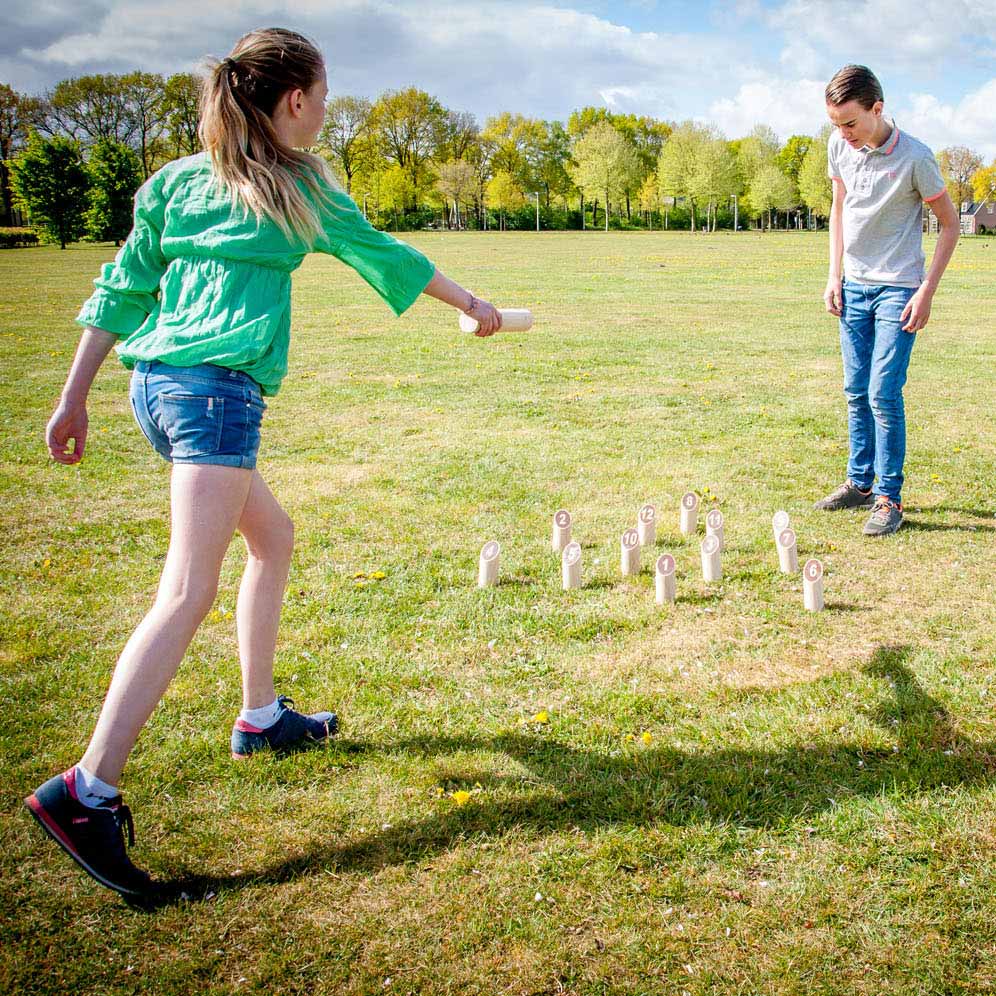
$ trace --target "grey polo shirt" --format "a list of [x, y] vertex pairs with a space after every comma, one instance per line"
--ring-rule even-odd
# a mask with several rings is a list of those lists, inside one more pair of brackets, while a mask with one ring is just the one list
[[898, 129], [894, 122], [891, 134], [881, 147], [853, 149], [834, 128], [828, 143], [828, 172], [833, 181], [842, 185], [845, 193], [843, 207], [844, 274], [846, 279], [868, 284], [919, 288], [925, 277], [925, 259], [922, 247], [922, 203], [933, 201], [944, 194], [945, 184], [934, 156], [926, 145]]

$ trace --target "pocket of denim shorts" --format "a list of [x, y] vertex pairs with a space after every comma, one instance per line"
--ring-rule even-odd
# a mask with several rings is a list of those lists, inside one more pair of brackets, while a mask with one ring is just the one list
[[224, 423], [224, 398], [181, 393], [159, 394], [159, 403], [162, 427], [170, 442], [173, 459], [186, 459], [217, 454], [220, 448]]

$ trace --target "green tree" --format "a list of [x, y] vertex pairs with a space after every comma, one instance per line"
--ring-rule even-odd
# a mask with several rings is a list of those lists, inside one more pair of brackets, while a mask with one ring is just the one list
[[437, 185], [443, 196], [452, 200], [453, 208], [450, 217], [450, 224], [459, 228], [461, 223], [460, 204], [466, 194], [473, 189], [476, 176], [473, 165], [463, 159], [455, 159], [442, 164], [438, 168], [439, 179]]
[[[574, 144], [573, 155], [575, 165], [572, 174], [576, 186], [587, 193], [603, 194], [605, 206], [605, 230], [608, 230], [610, 202], [612, 198], [620, 194], [631, 184], [639, 169], [639, 165], [635, 150], [617, 130], [607, 121], [601, 121], [589, 127]], [[595, 221], [593, 204], [593, 225]]]
[[118, 245], [128, 234], [132, 224], [134, 195], [142, 181], [142, 164], [136, 152], [124, 144], [103, 139], [93, 145], [86, 166], [90, 180], [89, 207], [85, 215], [86, 235], [93, 241], [113, 241]]
[[780, 169], [795, 182], [798, 183], [800, 170], [806, 155], [815, 140], [811, 136], [801, 135], [792, 135], [776, 155], [775, 160]]
[[687, 121], [675, 128], [662, 148], [658, 161], [657, 176], [662, 197], [685, 198], [689, 201], [691, 230], [696, 230], [696, 207], [698, 195], [695, 179], [700, 160], [702, 145], [715, 139], [715, 133], [706, 127]]
[[400, 165], [394, 163], [381, 172], [377, 185], [378, 195], [378, 210], [390, 212], [393, 216], [395, 231], [400, 227], [399, 216], [414, 199], [414, 193], [409, 175]]
[[831, 128], [827, 126], [811, 144], [804, 158], [798, 179], [799, 191], [802, 202], [820, 217], [828, 219], [832, 202], [832, 183], [828, 175], [827, 144]]
[[508, 170], [498, 170], [487, 185], [486, 192], [488, 204], [499, 212], [499, 230], [505, 230], [505, 216], [508, 211], [521, 206], [524, 202], [524, 197], [513, 176]]
[[166, 132], [166, 138], [171, 155], [176, 157], [193, 155], [199, 151], [200, 143], [198, 134], [199, 106], [201, 83], [199, 78], [191, 73], [177, 73], [167, 78], [164, 85], [164, 93]]
[[740, 192], [740, 184], [736, 161], [725, 140], [714, 132], [709, 136], [703, 135], [696, 145], [693, 169], [688, 185], [690, 193], [697, 203], [706, 203], [706, 228], [715, 231], [718, 206], [727, 202], [731, 196]]
[[761, 167], [755, 175], [747, 192], [749, 201], [755, 211], [760, 215], [767, 214], [767, 227], [770, 231], [772, 225], [772, 211], [788, 210], [798, 204], [798, 192], [791, 180], [773, 162]]
[[939, 167], [952, 200], [959, 212], [963, 202], [973, 199], [972, 177], [983, 165], [982, 157], [965, 146], [954, 146], [943, 149], [937, 156]]
[[352, 193], [353, 178], [376, 153], [371, 125], [374, 106], [365, 98], [349, 96], [340, 96], [329, 101], [326, 111], [325, 123], [318, 140], [320, 149], [326, 153], [336, 171], [345, 180], [346, 193]]
[[132, 123], [132, 141], [141, 161], [143, 179], [147, 179], [155, 169], [156, 160], [161, 157], [163, 139], [170, 110], [165, 95], [165, 79], [159, 74], [136, 71], [121, 76], [119, 84], [121, 95]]
[[86, 145], [101, 139], [108, 139], [132, 144], [137, 133], [134, 115], [124, 95], [121, 76], [112, 74], [96, 74], [77, 77], [59, 82], [49, 94], [45, 102], [46, 118], [45, 130], [52, 135], [63, 134]]
[[14, 196], [12, 190], [8, 162], [26, 143], [32, 126], [36, 121], [39, 109], [39, 101], [21, 94], [4, 84], [0, 84], [0, 196], [3, 200], [0, 204], [0, 224], [10, 225], [13, 220], [12, 213]]
[[760, 124], [747, 136], [739, 140], [735, 145], [740, 181], [747, 194], [744, 205], [747, 212], [757, 217], [768, 209], [755, 205], [749, 195], [755, 178], [760, 171], [769, 165], [776, 166], [776, 159], [780, 149], [777, 137], [771, 128]]
[[973, 175], [972, 182], [972, 188], [975, 201], [979, 202], [996, 199], [996, 160], [989, 166], [978, 169]]
[[80, 237], [85, 229], [84, 215], [88, 205], [89, 178], [76, 141], [59, 136], [46, 140], [33, 131], [25, 149], [10, 162], [13, 189], [17, 201], [27, 211], [32, 225], [46, 232], [64, 248], [68, 242]]
[[638, 192], [638, 198], [639, 208], [651, 230], [653, 230], [653, 220], [654, 212], [660, 209], [661, 203], [658, 181], [656, 175], [652, 173], [646, 176]]
[[438, 147], [445, 138], [446, 111], [437, 99], [413, 86], [403, 90], [385, 92], [374, 104], [371, 122], [384, 156], [399, 167], [406, 175], [410, 199], [406, 207], [417, 208], [420, 192], [432, 186], [434, 178], [429, 167]]

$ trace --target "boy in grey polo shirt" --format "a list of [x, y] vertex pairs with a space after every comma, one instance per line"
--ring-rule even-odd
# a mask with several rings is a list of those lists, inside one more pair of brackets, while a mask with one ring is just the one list
[[[850, 445], [846, 482], [815, 505], [818, 509], [873, 508], [863, 533], [877, 537], [897, 531], [903, 519], [901, 494], [906, 443], [906, 426], [902, 392], [915, 337], [928, 323], [932, 298], [959, 237], [958, 218], [931, 150], [883, 118], [883, 97], [880, 83], [867, 67], [850, 65], [838, 71], [826, 88], [827, 112], [835, 127], [828, 144], [828, 170], [834, 186], [830, 225], [830, 269], [824, 300], [828, 312], [839, 317]], [[923, 203], [927, 203], [938, 219], [940, 235], [928, 273], [921, 243]]]

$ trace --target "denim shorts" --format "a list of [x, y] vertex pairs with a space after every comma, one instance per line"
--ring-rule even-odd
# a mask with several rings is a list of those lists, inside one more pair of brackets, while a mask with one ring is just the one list
[[209, 364], [178, 367], [155, 361], [136, 363], [131, 380], [130, 398], [134, 414], [143, 433], [158, 453], [170, 463], [211, 464], [255, 469], [263, 413], [266, 407], [258, 384], [243, 372]]

